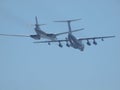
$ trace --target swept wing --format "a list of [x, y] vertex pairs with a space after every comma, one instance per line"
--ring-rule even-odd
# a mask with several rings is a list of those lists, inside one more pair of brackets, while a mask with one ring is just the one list
[[96, 37], [84, 38], [80, 38], [77, 40], [90, 40], [99, 39], [112, 38], [116, 36], [104, 36], [102, 37]]
[[[81, 40], [87, 40], [85, 41], [92, 40], [99, 39], [103, 40], [107, 38], [112, 38], [116, 36], [104, 36], [102, 37], [94, 37], [86, 38], [82, 38], [76, 39], [80, 41]], [[33, 43], [45, 43], [58, 42], [68, 42], [70, 40], [66, 39], [62, 39], [64, 40], [59, 40], [49, 41], [51, 40], [45, 41], [39, 41]]]
[[0, 34], [2, 36], [8, 36], [19, 37], [31, 37], [28, 35], [22, 35], [10, 34]]

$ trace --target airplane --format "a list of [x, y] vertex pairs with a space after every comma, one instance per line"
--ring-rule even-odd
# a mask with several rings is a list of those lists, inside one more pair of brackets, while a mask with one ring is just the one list
[[62, 42], [66, 42], [66, 46], [69, 47], [71, 46], [72, 47], [76, 49], [79, 49], [80, 51], [84, 51], [84, 47], [85, 47], [84, 43], [81, 41], [85, 41], [86, 40], [87, 41], [87, 45], [91, 46], [90, 45], [92, 44], [88, 41], [91, 40], [93, 40], [93, 44], [96, 45], [97, 45], [97, 42], [94, 40], [99, 39], [101, 39], [103, 42], [105, 38], [112, 38], [116, 36], [109, 36], [95, 37], [85, 38], [81, 38], [77, 39], [72, 33], [71, 24], [71, 22], [81, 20], [79, 19], [74, 19], [76, 20], [72, 20], [58, 21], [54, 21], [57, 22], [66, 22], [68, 25], [68, 30], [69, 30], [67, 38], [62, 40], [48, 41], [43, 41], [33, 42], [36, 43], [48, 43], [50, 45], [51, 42], [58, 42], [59, 43], [59, 47], [63, 47], [64, 46], [60, 43]]
[[[36, 15], [35, 20], [36, 22], [34, 30], [35, 30], [36, 34], [34, 35], [20, 35], [6, 34], [0, 34], [0, 36], [8, 36], [21, 37], [30, 37], [36, 40], [40, 40], [42, 38], [48, 39], [52, 41], [57, 40], [57, 36], [64, 34], [70, 33], [68, 32], [57, 33], [55, 34], [51, 33], [47, 33], [42, 30], [41, 30], [40, 26], [44, 25], [46, 24], [40, 24], [39, 25], [38, 20]], [[84, 28], [80, 28], [82, 29], [77, 29], [72, 31], [72, 32], [76, 32], [82, 30], [84, 30]]]

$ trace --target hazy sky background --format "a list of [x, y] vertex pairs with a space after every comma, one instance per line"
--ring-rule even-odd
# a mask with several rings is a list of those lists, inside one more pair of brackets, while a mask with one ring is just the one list
[[[35, 34], [34, 30], [34, 26], [31, 25], [35, 23], [35, 16], [38, 16], [39, 22], [47, 24], [48, 25], [40, 27], [47, 32], [54, 33], [67, 31], [67, 25], [65, 24], [54, 23], [53, 21], [58, 20], [75, 19], [80, 18], [83, 20], [72, 23], [72, 28], [74, 29], [83, 28], [86, 30], [75, 33], [74, 34], [77, 38], [84, 37], [100, 36], [111, 35], [115, 35], [117, 38], [107, 39], [103, 42], [97, 39], [98, 45], [87, 46], [85, 41], [85, 50], [84, 52], [71, 48], [66, 47], [64, 42], [64, 48], [58, 48], [58, 43], [53, 43], [50, 47], [46, 44], [33, 44], [34, 40], [30, 38], [6, 37], [0, 36], [0, 90], [120, 90], [120, 0], [0, 0], [0, 33], [11, 34], [24, 34], [26, 35]], [[65, 39], [66, 35], [59, 37]]]

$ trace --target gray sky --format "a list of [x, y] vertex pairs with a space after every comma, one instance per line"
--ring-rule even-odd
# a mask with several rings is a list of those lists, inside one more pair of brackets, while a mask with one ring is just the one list
[[[68, 30], [66, 24], [60, 24], [52, 22], [58, 20], [75, 19], [80, 18], [83, 20], [72, 23], [72, 28], [76, 29], [81, 28], [85, 28], [85, 30], [73, 34], [78, 38], [83, 37], [101, 36], [110, 35], [116, 35], [117, 38], [107, 39], [103, 42], [97, 39], [98, 45], [87, 46], [85, 41], [85, 51], [81, 52], [78, 50], [71, 48], [67, 48], [63, 42], [64, 48], [59, 48], [57, 43], [53, 43], [50, 47], [46, 44], [33, 44], [34, 40], [30, 38], [5, 37], [0, 36], [0, 90], [120, 90], [120, 30], [120, 0], [0, 0], [0, 10], [1, 11], [0, 18], [0, 33], [13, 34], [24, 34], [26, 35], [35, 34], [34, 30], [34, 26], [30, 25], [35, 23], [35, 16], [38, 16], [39, 22], [47, 24], [48, 25], [40, 27], [45, 31], [48, 32], [58, 33], [56, 32], [63, 32]], [[66, 35], [58, 37], [64, 39]]]

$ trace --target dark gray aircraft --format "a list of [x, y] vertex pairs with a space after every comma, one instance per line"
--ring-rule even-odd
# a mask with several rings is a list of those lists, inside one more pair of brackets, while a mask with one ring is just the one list
[[[42, 25], [46, 25], [44, 24], [39, 24], [38, 22], [37, 15], [35, 18], [36, 24], [35, 25], [35, 29], [34, 29], [36, 33], [35, 35], [19, 35], [5, 34], [0, 34], [2, 36], [8, 36], [21, 37], [30, 37], [36, 40], [40, 40], [42, 38], [48, 39], [52, 41], [57, 40], [57, 36], [64, 34], [70, 33], [68, 32], [64, 32], [55, 34], [51, 33], [50, 34], [45, 32], [42, 30], [41, 30], [40, 26]], [[80, 29], [74, 30], [71, 32], [76, 32], [84, 29], [84, 28]]]
[[60, 21], [55, 21], [58, 22], [67, 22], [69, 31], [68, 34], [67, 38], [63, 40], [59, 40], [49, 41], [43, 41], [33, 42], [36, 43], [48, 43], [50, 45], [51, 42], [58, 42], [59, 43], [59, 47], [63, 47], [64, 46], [60, 43], [62, 42], [66, 42], [66, 46], [69, 47], [71, 46], [72, 47], [76, 49], [79, 49], [80, 51], [84, 51], [84, 45], [82, 41], [86, 40], [87, 41], [87, 45], [91, 46], [90, 45], [92, 44], [88, 41], [91, 40], [93, 40], [93, 44], [97, 45], [97, 42], [94, 40], [99, 39], [103, 40], [102, 41], [106, 38], [112, 38], [116, 36], [110, 36], [96, 37], [85, 38], [81, 38], [77, 39], [72, 33], [71, 24], [71, 22], [79, 20], [80, 19], [74, 19], [76, 20], [72, 20]]

